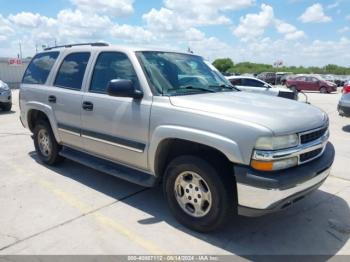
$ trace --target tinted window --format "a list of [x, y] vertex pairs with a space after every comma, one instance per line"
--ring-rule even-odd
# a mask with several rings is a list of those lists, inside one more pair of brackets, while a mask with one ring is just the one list
[[261, 82], [253, 79], [242, 79], [243, 85], [246, 86], [258, 87], [262, 87], [265, 85]]
[[74, 54], [67, 55], [62, 63], [57, 75], [54, 85], [60, 87], [78, 90], [82, 89], [81, 88], [86, 68], [90, 55], [90, 53], [72, 53]]
[[22, 82], [28, 84], [43, 84], [45, 83], [52, 68], [59, 54], [59, 52], [47, 52], [49, 53], [44, 53], [36, 55], [32, 60], [29, 65], [24, 75], [23, 80]]
[[242, 85], [242, 83], [241, 79], [230, 79], [229, 82], [230, 80], [231, 84], [236, 85]]
[[137, 76], [133, 67], [130, 61], [126, 55], [122, 53], [112, 52], [104, 52], [99, 55], [94, 70], [90, 88], [90, 92], [101, 93], [106, 93], [108, 84], [111, 80], [116, 79], [124, 79], [131, 80], [136, 88], [139, 88], [139, 84]]
[[306, 81], [306, 77], [299, 77], [294, 80], [301, 81]]

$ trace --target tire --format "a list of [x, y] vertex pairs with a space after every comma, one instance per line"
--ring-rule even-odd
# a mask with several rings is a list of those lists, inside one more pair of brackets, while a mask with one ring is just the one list
[[34, 144], [37, 153], [39, 158], [44, 164], [51, 165], [55, 165], [62, 162], [63, 158], [58, 154], [62, 148], [57, 142], [55, 138], [50, 125], [45, 121], [38, 121], [35, 126], [33, 134]]
[[324, 94], [328, 93], [328, 91], [326, 87], [321, 87], [320, 89], [320, 93]]
[[7, 112], [11, 111], [12, 105], [12, 103], [6, 103], [8, 104], [3, 104], [1, 107], [3, 111]]
[[[218, 171], [208, 162], [196, 156], [181, 156], [174, 159], [168, 166], [165, 172], [163, 190], [171, 212], [180, 223], [189, 228], [195, 231], [202, 232], [209, 232], [217, 229], [223, 226], [232, 216], [237, 206], [235, 203], [235, 193], [233, 183], [233, 177], [231, 183], [225, 174], [219, 175]], [[179, 199], [183, 199], [187, 204], [181, 203]], [[194, 208], [195, 203], [202, 208]], [[199, 178], [203, 180], [196, 184]], [[189, 196], [193, 196], [192, 200]]]

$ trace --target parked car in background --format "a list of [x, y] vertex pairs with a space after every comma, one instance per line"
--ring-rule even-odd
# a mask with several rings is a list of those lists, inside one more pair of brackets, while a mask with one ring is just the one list
[[301, 91], [305, 90], [306, 91], [318, 91], [322, 93], [329, 93], [337, 91], [337, 85], [331, 82], [325, 80], [318, 76], [306, 75], [300, 75], [302, 76], [297, 76], [293, 78], [288, 79], [286, 82], [287, 87], [293, 90]]
[[345, 76], [340, 76], [338, 75], [334, 77], [335, 79], [335, 81], [334, 81], [337, 86], [339, 87], [343, 87], [347, 82], [347, 77]]
[[12, 97], [11, 90], [7, 84], [0, 80], [0, 109], [2, 109], [4, 111], [10, 111], [12, 107]]
[[293, 73], [289, 72], [277, 72], [276, 75], [276, 79], [275, 84], [278, 85], [285, 85], [285, 83], [289, 76], [293, 75]]
[[342, 91], [343, 94], [339, 102], [338, 107], [338, 111], [341, 116], [350, 117], [350, 81], [348, 81], [344, 86], [343, 90]]
[[275, 85], [276, 83], [276, 73], [272, 72], [262, 72], [264, 73], [260, 73], [257, 77], [257, 78], [266, 82], [272, 85]]
[[230, 81], [231, 85], [232, 84], [242, 91], [263, 94], [272, 96], [276, 96], [290, 99], [297, 100], [298, 97], [297, 92], [284, 87], [274, 87], [267, 83], [259, 79], [253, 77], [245, 76], [231, 76], [226, 78]]

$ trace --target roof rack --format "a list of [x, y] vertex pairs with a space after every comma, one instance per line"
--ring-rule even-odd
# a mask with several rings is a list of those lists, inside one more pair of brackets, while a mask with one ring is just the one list
[[44, 51], [46, 51], [58, 48], [70, 48], [76, 46], [87, 46], [85, 45], [94, 46], [109, 46], [109, 44], [101, 42], [97, 42], [93, 43], [86, 43], [74, 44], [62, 45], [58, 46], [50, 47], [45, 48]]

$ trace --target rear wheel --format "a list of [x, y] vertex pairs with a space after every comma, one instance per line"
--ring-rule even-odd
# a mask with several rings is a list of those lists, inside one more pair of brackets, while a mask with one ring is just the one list
[[321, 87], [320, 89], [320, 93], [325, 94], [328, 92], [327, 88], [325, 87]]
[[224, 174], [219, 175], [218, 171], [208, 162], [196, 156], [180, 156], [172, 161], [168, 166], [165, 174], [163, 188], [170, 210], [178, 221], [190, 229], [201, 232], [207, 232], [212, 231], [224, 225], [232, 215], [235, 207], [234, 194], [234, 186], [230, 187], [231, 183], [226, 181]]
[[49, 165], [54, 165], [62, 161], [63, 159], [59, 154], [61, 147], [57, 142], [50, 126], [46, 121], [40, 121], [36, 123], [34, 130], [34, 143], [36, 151], [41, 161]]

